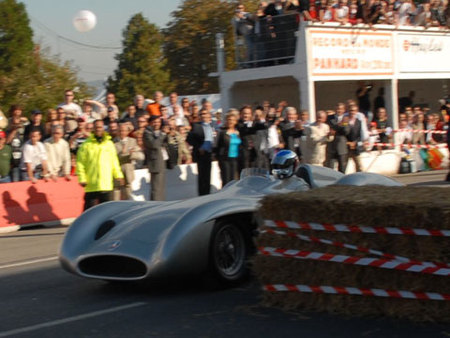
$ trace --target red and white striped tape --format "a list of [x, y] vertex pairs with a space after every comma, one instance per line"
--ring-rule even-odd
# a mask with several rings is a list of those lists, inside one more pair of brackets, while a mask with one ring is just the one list
[[273, 284], [271, 285], [265, 285], [263, 290], [271, 292], [287, 292], [313, 293], [324, 294], [342, 294], [349, 295], [370, 296], [379, 297], [402, 298], [408, 299], [431, 300], [446, 301], [450, 300], [450, 295], [432, 292], [421, 292], [397, 290], [389, 290], [373, 288], [340, 287], [334, 286], [317, 286], [299, 285], [277, 284]]
[[265, 220], [264, 225], [268, 227], [277, 228], [284, 228], [297, 229], [323, 231], [340, 232], [368, 233], [377, 234], [386, 234], [405, 235], [424, 236], [450, 237], [450, 230], [425, 229], [400, 227], [376, 227], [362, 226], [338, 224], [335, 225], [331, 224], [307, 223], [303, 222], [281, 221]]
[[394, 133], [401, 132], [407, 132], [418, 133], [422, 133], [429, 134], [427, 133], [434, 134], [446, 134], [447, 132], [448, 131], [438, 130], [423, 130], [405, 129], [396, 129], [398, 130], [393, 130]]
[[450, 269], [441, 267], [433, 267], [420, 264], [400, 262], [395, 260], [372, 258], [364, 257], [366, 258], [351, 256], [330, 254], [326, 253], [305, 251], [267, 247], [259, 247], [258, 249], [260, 254], [268, 256], [313, 260], [320, 261], [324, 261], [361, 266], [369, 266], [378, 268], [398, 270], [417, 273], [432, 274], [442, 276], [450, 276]]
[[428, 144], [426, 145], [412, 144], [403, 144], [385, 143], [376, 143], [372, 144], [375, 146], [394, 147], [399, 146], [408, 148], [413, 149], [411, 148], [421, 149], [425, 149], [444, 148], [448, 148], [448, 145], [446, 144], [436, 144], [432, 145]]
[[295, 233], [282, 231], [278, 231], [270, 229], [267, 229], [260, 232], [274, 235], [285, 236], [296, 238], [304, 241], [330, 245], [337, 247], [344, 248], [361, 252], [371, 254], [382, 257], [387, 259], [399, 261], [405, 263], [409, 263], [427, 266], [434, 267], [442, 267], [446, 268], [450, 267], [449, 265], [444, 263], [430, 262], [422, 262], [410, 259], [406, 257], [391, 254], [387, 253], [377, 250], [370, 249], [365, 247], [348, 244], [341, 242], [328, 240], [315, 237], [311, 236], [307, 236]]

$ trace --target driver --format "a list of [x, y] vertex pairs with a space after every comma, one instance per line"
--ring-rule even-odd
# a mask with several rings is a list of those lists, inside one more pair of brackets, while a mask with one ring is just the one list
[[304, 191], [309, 190], [308, 184], [301, 178], [294, 175], [296, 171], [299, 164], [298, 157], [296, 153], [290, 150], [280, 150], [274, 157], [271, 163], [272, 169], [272, 173], [275, 178], [279, 179], [281, 183], [278, 189], [286, 189], [292, 191]]
[[299, 162], [298, 158], [295, 152], [288, 150], [280, 150], [274, 157], [271, 163], [272, 167], [272, 173], [276, 178], [281, 179], [285, 179], [290, 178], [294, 174]]

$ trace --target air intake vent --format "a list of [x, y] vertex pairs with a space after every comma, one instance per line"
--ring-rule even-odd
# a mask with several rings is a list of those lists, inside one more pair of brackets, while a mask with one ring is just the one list
[[146, 272], [146, 267], [144, 263], [136, 259], [124, 256], [110, 255], [99, 256], [89, 257], [83, 260], [79, 264], [79, 268], [82, 273], [93, 276], [100, 277], [114, 277], [127, 279], [136, 279], [145, 276]]
[[97, 240], [101, 238], [102, 237], [113, 228], [116, 224], [113, 220], [108, 220], [101, 224], [97, 231], [95, 235], [95, 240]]

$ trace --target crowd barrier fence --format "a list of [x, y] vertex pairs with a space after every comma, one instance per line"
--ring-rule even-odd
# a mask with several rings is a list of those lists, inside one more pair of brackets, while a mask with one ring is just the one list
[[[18, 230], [22, 228], [37, 225], [51, 225], [61, 223], [64, 219], [69, 222], [80, 215], [83, 210], [83, 203], [84, 189], [79, 185], [76, 175], [70, 181], [60, 178], [55, 181], [51, 180], [47, 182], [40, 180], [34, 184], [29, 181], [17, 182], [0, 184], [0, 193], [2, 197], [0, 205], [0, 233]], [[179, 165], [171, 170], [167, 170], [166, 183], [166, 200], [172, 200], [184, 199], [197, 196], [197, 168], [196, 164]], [[135, 170], [135, 179], [132, 184], [132, 199], [141, 201], [149, 199], [149, 189], [150, 177], [147, 169]], [[220, 173], [217, 163], [213, 161], [211, 176], [211, 193], [221, 189]]]
[[[2, 199], [0, 206], [0, 232], [12, 231], [25, 227], [39, 224], [50, 225], [65, 220], [69, 221], [77, 217], [82, 213], [84, 190], [78, 183], [75, 175], [70, 182], [60, 177], [56, 182], [51, 180], [47, 183], [41, 180], [34, 184], [28, 181], [0, 184], [0, 192]], [[197, 197], [197, 164], [186, 164], [177, 166], [166, 173], [166, 200], [170, 201]], [[403, 153], [393, 149], [388, 150], [367, 152], [361, 154], [360, 159], [363, 171], [390, 175], [398, 173]], [[147, 169], [135, 170], [135, 179], [131, 184], [133, 200], [142, 201], [149, 199], [150, 181], [150, 176]], [[220, 171], [217, 162], [213, 162], [211, 174], [211, 193], [218, 191], [221, 187]], [[410, 156], [416, 163], [417, 170], [423, 170], [427, 168], [419, 149], [411, 149]], [[442, 167], [446, 167], [448, 160], [448, 153], [447, 149], [438, 148], [442, 162]], [[354, 162], [350, 161], [346, 173], [355, 172]]]

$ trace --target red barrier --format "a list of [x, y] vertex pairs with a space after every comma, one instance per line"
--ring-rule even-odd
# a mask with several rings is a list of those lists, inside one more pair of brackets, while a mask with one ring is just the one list
[[84, 189], [79, 185], [76, 177], [72, 177], [72, 181], [67, 181], [60, 177], [56, 182], [51, 180], [48, 183], [40, 179], [35, 185], [28, 181], [24, 182], [20, 182], [0, 184], [1, 203], [0, 204], [0, 229], [5, 227], [50, 222], [79, 216], [82, 212], [83, 208], [83, 203]]

